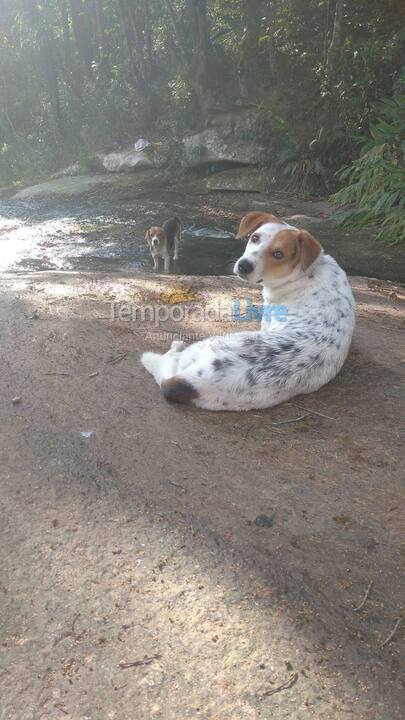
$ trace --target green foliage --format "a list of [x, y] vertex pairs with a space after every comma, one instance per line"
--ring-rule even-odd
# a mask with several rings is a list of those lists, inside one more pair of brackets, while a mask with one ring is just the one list
[[292, 192], [305, 198], [329, 194], [336, 186], [335, 172], [341, 167], [341, 160], [342, 154], [347, 153], [349, 142], [346, 131], [342, 128], [328, 129], [321, 127], [316, 133], [315, 137], [311, 136], [302, 138], [298, 136], [293, 119], [284, 117], [263, 107], [259, 118], [254, 127], [255, 138], [264, 145], [265, 149], [264, 163], [272, 165], [273, 171], [277, 177], [278, 183], [285, 191]]
[[289, 146], [279, 153], [278, 166], [282, 178], [286, 178], [285, 190], [296, 193], [305, 198], [329, 194], [333, 188], [334, 178], [334, 170], [336, 170], [336, 159], [341, 157], [342, 150], [346, 145], [346, 132], [342, 129], [330, 130], [326, 132], [323, 126], [310, 142], [301, 143], [297, 142], [293, 134], [289, 134]]
[[370, 124], [368, 135], [355, 138], [362, 146], [362, 155], [340, 174], [344, 187], [332, 197], [334, 202], [342, 206], [354, 203], [354, 206], [340, 212], [338, 216], [341, 224], [346, 227], [359, 227], [371, 225], [377, 226], [376, 238], [392, 244], [405, 243], [405, 94], [391, 99], [386, 99], [377, 104], [375, 108], [377, 119]]
[[[405, 44], [405, 5], [397, 0], [358, 0], [354, 3], [327, 0], [89, 0], [0, 0], [1, 29], [0, 36], [0, 185], [50, 174], [65, 164], [88, 157], [114, 143], [124, 145], [144, 136], [161, 142], [160, 163], [181, 168], [182, 154], [181, 138], [186, 130], [201, 130], [214, 114], [251, 106], [261, 109], [260, 118], [246, 134], [246, 139], [259, 140], [264, 147], [263, 162], [271, 165], [283, 187], [306, 196], [333, 192], [337, 169], [357, 158], [358, 146], [351, 138], [368, 126], [372, 106], [377, 99], [404, 91], [401, 79]], [[343, 22], [338, 44], [330, 54], [338, 5], [343, 8]]]

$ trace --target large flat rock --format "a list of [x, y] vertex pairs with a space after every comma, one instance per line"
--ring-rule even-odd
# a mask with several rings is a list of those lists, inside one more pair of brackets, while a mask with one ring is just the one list
[[132, 188], [143, 190], [150, 187], [158, 187], [166, 184], [168, 176], [165, 171], [149, 170], [144, 169], [134, 173], [124, 172], [69, 176], [51, 179], [23, 189], [19, 191], [13, 196], [13, 200], [24, 200], [35, 198], [58, 196], [79, 197], [95, 191], [99, 188], [114, 189], [121, 192]]
[[185, 136], [183, 140], [186, 166], [193, 167], [210, 164], [223, 163], [245, 165], [256, 165], [263, 162], [265, 157], [265, 148], [257, 138], [257, 133], [254, 127], [260, 116], [255, 108], [248, 108], [237, 112], [220, 114], [213, 118], [210, 126], [199, 132]]

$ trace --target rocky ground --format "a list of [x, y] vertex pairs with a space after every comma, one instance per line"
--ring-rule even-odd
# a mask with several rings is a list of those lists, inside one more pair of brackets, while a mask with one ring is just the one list
[[1, 425], [1, 509], [0, 720], [138, 720], [161, 719], [259, 720], [398, 720], [403, 717], [403, 591], [404, 531], [403, 458], [405, 346], [404, 290], [391, 284], [352, 278], [358, 306], [358, 321], [352, 353], [340, 377], [321, 391], [269, 411], [215, 414], [166, 404], [138, 361], [144, 348], [167, 347], [173, 333], [197, 335], [238, 329], [229, 321], [193, 319], [161, 326], [115, 318], [110, 303], [168, 305], [173, 297], [187, 297], [189, 307], [229, 305], [235, 297], [257, 295], [233, 278], [182, 278], [145, 275], [3, 274], [0, 287]]

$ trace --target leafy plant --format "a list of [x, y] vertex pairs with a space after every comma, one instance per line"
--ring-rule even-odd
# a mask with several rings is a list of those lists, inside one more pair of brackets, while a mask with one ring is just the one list
[[294, 192], [305, 198], [314, 195], [325, 193], [328, 187], [328, 172], [321, 159], [311, 153], [309, 149], [303, 149], [298, 147], [285, 150], [280, 153], [278, 164], [281, 174], [287, 180], [283, 188], [287, 191]]
[[297, 194], [305, 198], [312, 196], [329, 194], [333, 188], [333, 179], [336, 168], [336, 158], [340, 157], [338, 149], [342, 149], [346, 142], [346, 135], [343, 129], [327, 130], [323, 126], [311, 141], [298, 141], [293, 130], [289, 131], [286, 137], [287, 148], [278, 153], [277, 158], [276, 169], [285, 182], [284, 189]]
[[361, 156], [341, 172], [340, 177], [345, 186], [338, 192], [332, 196], [332, 200], [340, 206], [353, 205], [338, 214], [338, 220], [342, 226], [349, 227], [377, 226], [376, 238], [391, 244], [405, 242], [405, 95], [400, 95], [392, 99], [386, 99], [378, 103], [375, 107], [378, 117], [369, 127], [369, 135], [355, 138], [362, 146]]

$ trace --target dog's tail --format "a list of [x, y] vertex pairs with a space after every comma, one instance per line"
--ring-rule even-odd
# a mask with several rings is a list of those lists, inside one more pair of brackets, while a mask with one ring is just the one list
[[175, 376], [163, 381], [161, 387], [163, 395], [168, 402], [173, 402], [183, 404], [190, 404], [195, 399], [199, 397], [199, 394], [195, 387], [185, 379], [179, 376]]
[[161, 388], [163, 395], [167, 401], [184, 404], [188, 404], [200, 395], [194, 386], [184, 378], [176, 374], [177, 365], [178, 361], [175, 356], [168, 353], [164, 355], [152, 352], [144, 352], [141, 358], [141, 361], [146, 370], [151, 373], [154, 378]]
[[162, 354], [151, 352], [145, 352], [141, 357], [141, 362], [148, 372], [150, 372], [159, 386], [162, 386], [163, 381], [169, 380], [176, 375], [178, 368], [178, 362], [179, 352], [169, 352]]
[[156, 382], [161, 383], [159, 378], [161, 369], [162, 361], [162, 355], [158, 353], [150, 352], [144, 352], [141, 357], [141, 363], [150, 374], [155, 378]]

